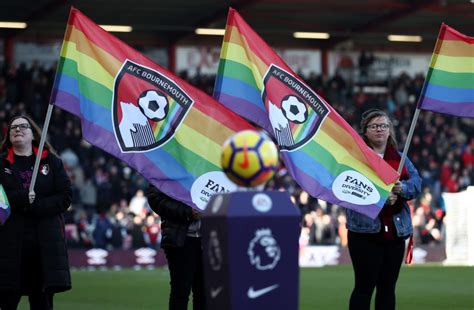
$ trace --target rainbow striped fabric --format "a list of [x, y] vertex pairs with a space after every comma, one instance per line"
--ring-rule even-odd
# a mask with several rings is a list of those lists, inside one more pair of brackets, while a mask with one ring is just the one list
[[4, 190], [3, 186], [0, 183], [0, 225], [4, 225], [8, 218], [9, 218], [11, 211], [9, 204], [8, 199]]
[[419, 103], [419, 108], [426, 110], [459, 116], [474, 117], [474, 37], [469, 37], [459, 32], [443, 23], [436, 43], [430, 66]]
[[250, 27], [235, 10], [230, 9], [228, 17], [214, 93], [215, 98], [239, 114], [261, 126], [271, 133], [278, 142], [281, 152], [281, 156], [289, 173], [310, 195], [338, 205], [356, 210], [373, 218], [377, 216], [383, 206], [398, 175], [383, 159], [372, 151], [359, 136], [332, 107], [302, 81]]
[[163, 192], [195, 208], [204, 209], [209, 198], [216, 192], [227, 192], [235, 190], [235, 185], [226, 178], [220, 167], [221, 145], [229, 136], [238, 131], [253, 128], [249, 123], [207, 95], [156, 64], [98, 26], [74, 7], [70, 14], [63, 44], [51, 102], [57, 106], [81, 118], [83, 138], [127, 163]]

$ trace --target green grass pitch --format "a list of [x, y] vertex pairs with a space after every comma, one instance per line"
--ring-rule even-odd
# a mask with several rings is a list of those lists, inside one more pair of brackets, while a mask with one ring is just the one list
[[[166, 310], [169, 290], [169, 277], [167, 269], [159, 269], [151, 270], [93, 271], [73, 271], [73, 290], [55, 296], [55, 309], [79, 310], [100, 310], [153, 309]], [[402, 267], [397, 288], [397, 309], [404, 310], [474, 310], [474, 267], [444, 267], [432, 266], [424, 266]], [[300, 310], [320, 310], [347, 309], [348, 300], [353, 284], [353, 275], [351, 265], [343, 266], [316, 268], [305, 268], [300, 270]], [[23, 310], [30, 309], [24, 296], [19, 309]]]

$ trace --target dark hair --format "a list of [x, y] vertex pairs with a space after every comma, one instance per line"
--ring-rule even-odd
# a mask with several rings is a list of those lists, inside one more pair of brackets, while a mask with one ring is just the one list
[[[0, 149], [0, 153], [7, 151], [12, 145], [10, 138], [10, 132], [11, 124], [16, 120], [21, 118], [27, 120], [31, 128], [33, 136], [33, 140], [32, 142], [33, 146], [38, 147], [40, 142], [41, 136], [41, 130], [39, 126], [35, 123], [31, 117], [25, 114], [21, 114], [15, 116], [11, 118], [8, 124], [7, 131], [1, 143]], [[54, 149], [46, 139], [44, 147], [50, 152], [56, 154]]]
[[367, 111], [362, 114], [362, 118], [360, 124], [361, 135], [368, 146], [372, 146], [365, 134], [367, 130], [367, 126], [370, 121], [375, 118], [380, 117], [385, 117], [389, 124], [389, 136], [387, 142], [397, 150], [398, 150], [398, 144], [396, 139], [395, 132], [392, 120], [386, 112], [382, 110], [376, 109], [372, 109]]

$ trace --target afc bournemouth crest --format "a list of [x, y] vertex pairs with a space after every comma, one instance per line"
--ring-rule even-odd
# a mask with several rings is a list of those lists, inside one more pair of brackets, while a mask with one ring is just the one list
[[262, 96], [266, 108], [268, 112], [274, 135], [283, 151], [293, 151], [303, 146], [315, 135], [322, 123], [329, 113], [329, 109], [323, 101], [310, 89], [295, 76], [273, 64], [269, 68], [264, 78], [264, 88]]
[[45, 176], [49, 174], [49, 165], [47, 164], [43, 164], [40, 169], [41, 174], [45, 175]]
[[189, 109], [194, 102], [188, 94], [173, 81], [159, 72], [126, 59], [115, 79], [112, 115], [115, 134], [122, 152], [139, 152], [148, 151], [159, 147], [169, 140], [173, 135]]

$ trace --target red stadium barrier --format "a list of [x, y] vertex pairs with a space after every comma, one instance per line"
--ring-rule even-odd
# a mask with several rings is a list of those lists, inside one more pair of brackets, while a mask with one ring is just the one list
[[[108, 251], [101, 249], [69, 249], [69, 259], [71, 268], [95, 268], [99, 269], [106, 268], [133, 268], [140, 267], [145, 268], [166, 266], [167, 262], [163, 250], [156, 250], [148, 248], [142, 248], [135, 250], [114, 250]], [[320, 267], [330, 265], [343, 265], [351, 263], [349, 253], [347, 247], [331, 246], [308, 246], [300, 249], [300, 258], [299, 262], [301, 267]], [[414, 250], [414, 264], [443, 262], [446, 258], [445, 248], [444, 243], [432, 246], [416, 246]]]
[[[312, 246], [302, 247], [300, 250], [300, 259], [299, 261], [300, 267], [319, 267], [331, 265], [340, 265], [351, 264], [349, 252], [347, 247], [340, 247], [335, 245], [333, 246]], [[446, 259], [445, 246], [444, 244], [436, 244], [438, 245], [426, 246], [416, 246], [414, 249], [414, 253], [413, 264], [434, 263], [441, 263]]]
[[109, 251], [98, 248], [92, 249], [69, 249], [69, 259], [71, 268], [114, 268], [119, 267], [123, 268], [140, 267], [158, 267], [166, 265], [167, 263], [163, 250], [156, 250], [149, 248], [142, 248], [134, 250], [113, 250]]

